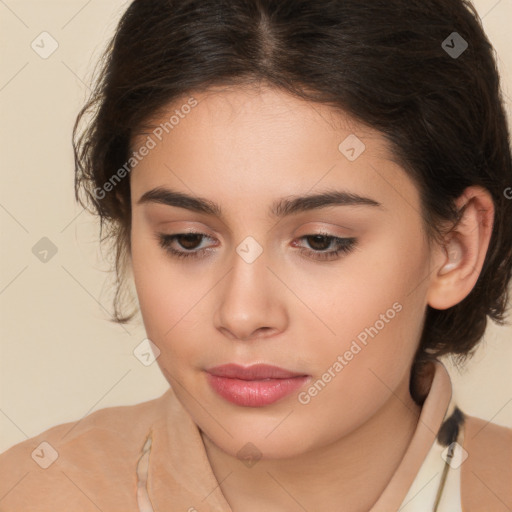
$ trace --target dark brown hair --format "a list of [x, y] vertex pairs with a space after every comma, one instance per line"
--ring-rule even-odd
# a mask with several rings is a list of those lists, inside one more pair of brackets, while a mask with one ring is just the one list
[[[348, 114], [385, 135], [396, 158], [420, 189], [422, 214], [429, 240], [441, 240], [441, 223], [456, 223], [460, 216], [453, 203], [469, 185], [481, 185], [491, 193], [496, 210], [491, 241], [479, 279], [470, 294], [458, 304], [446, 310], [428, 309], [414, 367], [433, 357], [454, 353], [458, 362], [465, 361], [485, 332], [487, 316], [503, 325], [512, 265], [512, 203], [505, 192], [512, 184], [512, 171], [509, 135], [494, 52], [472, 4], [461, 0], [216, 0], [134, 0], [124, 14], [100, 64], [100, 73], [92, 96], [79, 115], [74, 130], [77, 201], [101, 218], [101, 231], [114, 245], [117, 286], [112, 321], [123, 323], [132, 319], [137, 310], [126, 316], [121, 311], [127, 256], [130, 250], [130, 177], [120, 180], [110, 192], [97, 193], [130, 158], [132, 138], [141, 132], [146, 123], [176, 99], [217, 86], [235, 87], [245, 84], [267, 84], [311, 102], [323, 103]], [[78, 131], [86, 113], [91, 117], [84, 131]]]

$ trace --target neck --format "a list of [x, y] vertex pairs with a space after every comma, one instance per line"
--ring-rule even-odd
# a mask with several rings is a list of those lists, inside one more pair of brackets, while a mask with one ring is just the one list
[[397, 468], [410, 442], [416, 428], [421, 409], [410, 396], [408, 378], [399, 387], [370, 419], [348, 435], [327, 446], [286, 459], [262, 459], [254, 466], [247, 468], [236, 458], [220, 449], [202, 432], [203, 442], [214, 474], [233, 512], [279, 511], [302, 512], [312, 510], [355, 512], [368, 511], [381, 495]]

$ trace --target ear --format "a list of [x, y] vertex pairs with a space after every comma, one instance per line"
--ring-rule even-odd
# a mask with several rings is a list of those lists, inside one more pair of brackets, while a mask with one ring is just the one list
[[492, 197], [487, 190], [479, 186], [472, 186], [467, 188], [455, 203], [458, 209], [465, 208], [459, 223], [446, 235], [444, 246], [440, 247], [437, 243], [432, 258], [434, 267], [427, 295], [427, 302], [432, 308], [443, 310], [451, 307], [462, 301], [471, 291], [475, 285], [481, 272], [491, 237], [494, 218], [494, 206]]

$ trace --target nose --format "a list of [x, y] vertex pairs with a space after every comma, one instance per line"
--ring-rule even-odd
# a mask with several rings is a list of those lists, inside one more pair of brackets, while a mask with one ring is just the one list
[[272, 336], [284, 331], [287, 326], [289, 317], [286, 301], [290, 293], [280, 279], [276, 275], [276, 271], [270, 268], [266, 253], [264, 252], [250, 263], [236, 253], [233, 258], [233, 265], [231, 269], [217, 288], [217, 294], [215, 302], [217, 305], [214, 317], [215, 327], [231, 339], [246, 341]]

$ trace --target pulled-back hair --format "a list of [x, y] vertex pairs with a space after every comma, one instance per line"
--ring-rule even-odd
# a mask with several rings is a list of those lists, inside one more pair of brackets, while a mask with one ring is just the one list
[[[123, 314], [123, 288], [126, 284], [127, 259], [130, 253], [130, 181], [128, 175], [107, 192], [104, 186], [132, 157], [131, 142], [147, 123], [178, 99], [215, 87], [267, 84], [304, 100], [326, 104], [380, 131], [389, 143], [396, 159], [416, 184], [421, 194], [421, 213], [429, 242], [442, 240], [441, 225], [447, 221], [455, 225], [461, 214], [453, 203], [468, 186], [480, 185], [491, 193], [495, 209], [493, 231], [483, 267], [475, 287], [463, 301], [443, 311], [428, 307], [414, 367], [419, 369], [425, 360], [451, 353], [460, 364], [469, 356], [485, 332], [488, 316], [500, 324], [504, 324], [512, 262], [512, 170], [508, 128], [494, 52], [472, 4], [461, 0], [236, 0], [134, 0], [124, 14], [99, 64], [100, 73], [92, 95], [78, 116], [73, 135], [76, 169], [76, 199], [86, 208], [100, 217], [101, 233], [113, 244], [117, 282], [112, 322], [129, 322], [138, 311]], [[79, 129], [87, 114], [90, 118], [84, 130]]]

